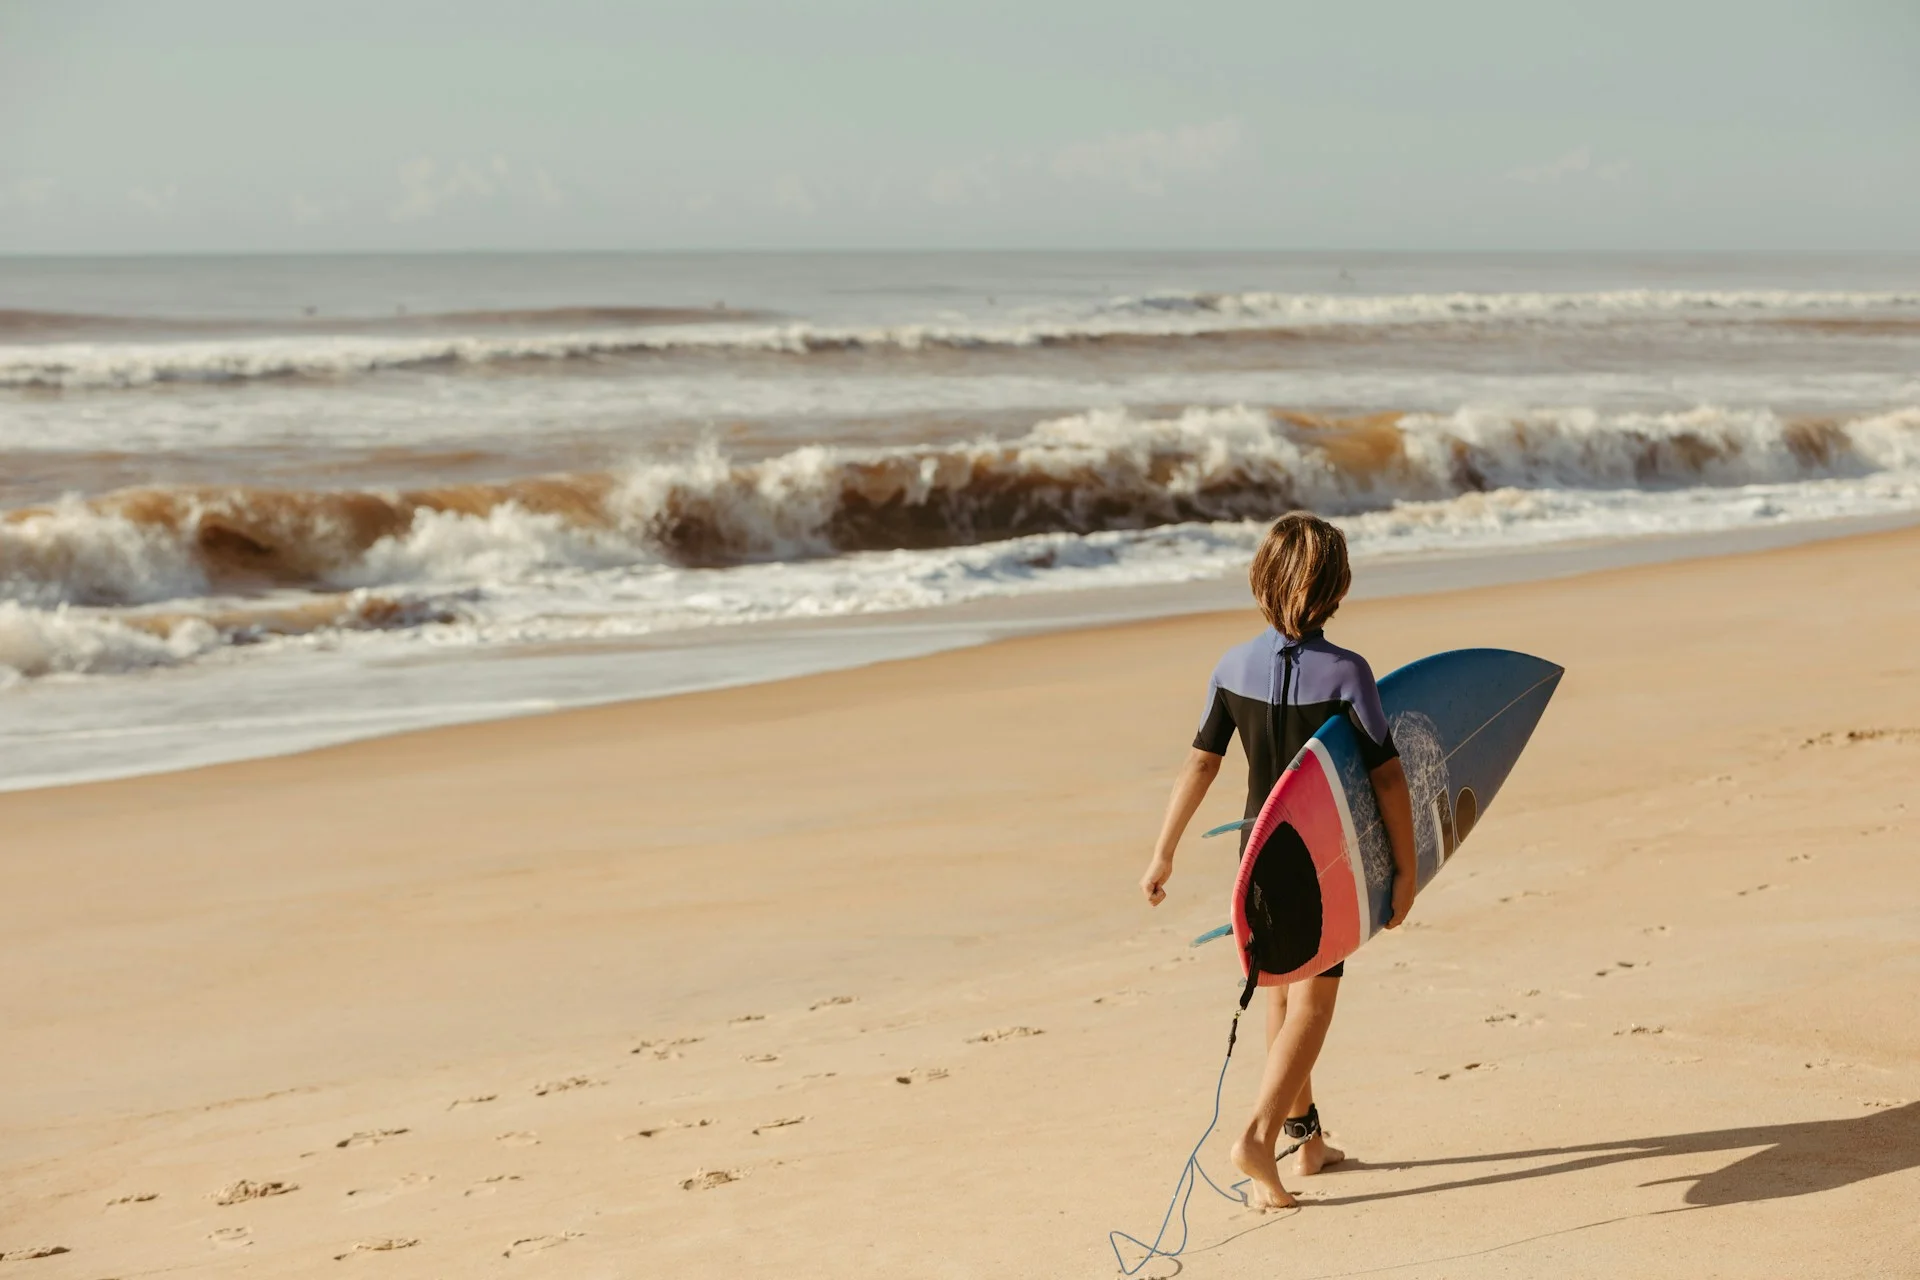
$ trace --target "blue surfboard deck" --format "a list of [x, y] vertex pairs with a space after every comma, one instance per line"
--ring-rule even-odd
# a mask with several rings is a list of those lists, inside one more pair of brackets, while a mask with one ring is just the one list
[[[1380, 695], [1407, 778], [1415, 831], [1417, 886], [1425, 889], [1481, 820], [1527, 744], [1563, 674], [1562, 667], [1524, 653], [1495, 649], [1466, 649], [1440, 653], [1400, 667], [1379, 681]], [[1390, 918], [1393, 865], [1390, 845], [1352, 724], [1344, 717], [1334, 717], [1316, 732], [1343, 783], [1366, 880], [1375, 932]]]
[[[1400, 667], [1379, 680], [1379, 691], [1407, 779], [1413, 813], [1418, 887], [1426, 887], [1478, 825], [1529, 740], [1563, 674], [1563, 668], [1531, 655], [1500, 649], [1466, 649], [1440, 653]], [[1365, 926], [1342, 951], [1348, 953], [1383, 928], [1390, 915], [1394, 867], [1389, 840], [1351, 721], [1336, 715], [1319, 728], [1276, 785], [1267, 807], [1283, 806], [1302, 761], [1312, 753], [1333, 776], [1346, 812], [1337, 825], [1345, 832], [1341, 849], [1316, 849], [1316, 862], [1366, 891]], [[1242, 861], [1258, 858], [1262, 846], [1250, 842]], [[1237, 830], [1247, 823], [1229, 823], [1206, 834]], [[1218, 929], [1193, 941], [1196, 946], [1221, 934]], [[1354, 927], [1350, 922], [1337, 931], [1351, 940]]]

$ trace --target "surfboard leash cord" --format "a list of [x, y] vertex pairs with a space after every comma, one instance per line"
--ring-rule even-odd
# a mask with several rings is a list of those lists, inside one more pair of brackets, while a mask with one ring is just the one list
[[[1191, 1197], [1199, 1182], [1204, 1181], [1219, 1196], [1244, 1206], [1251, 1202], [1243, 1189], [1253, 1180], [1244, 1178], [1224, 1189], [1208, 1175], [1200, 1161], [1200, 1152], [1216, 1128], [1220, 1117], [1225, 1079], [1236, 1044], [1239, 1021], [1248, 1008], [1257, 983], [1258, 973], [1252, 967], [1231, 1021], [1226, 1051], [1217, 1079], [1211, 1117], [1185, 1162], [1159, 1229], [1151, 1244], [1118, 1230], [1109, 1231], [1109, 1242], [1122, 1275], [1132, 1277], [1156, 1256], [1176, 1258], [1186, 1250], [1189, 1235], [1188, 1212]], [[1122, 1240], [1146, 1252], [1132, 1267], [1127, 1265], [1120, 1247]], [[1162, 1248], [1177, 1210], [1179, 1221], [1179, 1243], [1171, 1249]]]

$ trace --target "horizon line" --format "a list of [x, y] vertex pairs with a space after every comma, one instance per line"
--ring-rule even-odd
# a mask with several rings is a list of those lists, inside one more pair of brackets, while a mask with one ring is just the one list
[[316, 249], [145, 249], [13, 250], [0, 248], [0, 261], [67, 259], [412, 257], [713, 256], [1084, 256], [1131, 254], [1208, 257], [1259, 255], [1317, 257], [1356, 256], [1399, 257], [1757, 257], [1920, 257], [1920, 246], [1904, 248], [1538, 248], [1224, 247], [1205, 248], [1129, 245], [1101, 247], [854, 247], [829, 245], [802, 247], [733, 246], [623, 248], [513, 248], [509, 247]]

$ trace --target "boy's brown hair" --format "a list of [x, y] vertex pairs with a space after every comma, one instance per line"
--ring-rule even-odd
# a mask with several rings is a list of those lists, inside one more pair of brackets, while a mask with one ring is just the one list
[[1336, 527], [1311, 513], [1295, 510], [1275, 520], [1253, 559], [1249, 574], [1251, 590], [1266, 620], [1288, 638], [1297, 640], [1321, 628], [1334, 614], [1352, 582], [1345, 536]]

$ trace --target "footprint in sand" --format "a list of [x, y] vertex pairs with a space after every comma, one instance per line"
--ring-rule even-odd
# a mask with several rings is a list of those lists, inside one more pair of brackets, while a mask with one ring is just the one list
[[217, 1191], [213, 1197], [217, 1205], [228, 1206], [252, 1200], [283, 1195], [299, 1189], [297, 1184], [281, 1181], [254, 1182], [246, 1180], [238, 1180]]
[[125, 1195], [109, 1201], [106, 1207], [110, 1208], [150, 1202], [158, 1199], [158, 1194], [149, 1192]]
[[652, 1138], [674, 1130], [710, 1127], [717, 1122], [710, 1118], [702, 1118], [694, 1120], [676, 1120], [637, 1131], [629, 1136], [641, 1138]]
[[416, 1238], [403, 1238], [395, 1237], [361, 1241], [356, 1243], [347, 1252], [334, 1255], [334, 1261], [344, 1261], [359, 1253], [396, 1251], [416, 1247], [421, 1242]]
[[379, 1186], [349, 1189], [345, 1194], [357, 1206], [380, 1203], [398, 1196], [422, 1189], [435, 1181], [432, 1174], [410, 1173], [402, 1175], [390, 1183]]
[[1920, 729], [1898, 728], [1869, 728], [1848, 730], [1843, 736], [1834, 732], [1826, 732], [1803, 741], [1802, 748], [1817, 747], [1879, 741], [1900, 744], [1920, 743]]
[[764, 1014], [747, 1014], [730, 1019], [730, 1025], [739, 1025], [766, 1021]]
[[485, 1178], [466, 1189], [463, 1193], [464, 1197], [492, 1196], [506, 1184], [523, 1181], [521, 1175], [509, 1174], [502, 1174]]
[[758, 1126], [751, 1130], [752, 1135], [759, 1136], [771, 1131], [804, 1123], [809, 1117], [802, 1116], [777, 1119]]
[[739, 1170], [714, 1169], [699, 1171], [691, 1177], [681, 1180], [679, 1184], [682, 1190], [694, 1191], [711, 1189], [738, 1181], [744, 1176]]
[[1671, 926], [1662, 924], [1641, 928], [1640, 933], [1646, 936], [1666, 936], [1672, 933]]
[[898, 1075], [894, 1079], [898, 1084], [909, 1085], [922, 1081], [934, 1081], [946, 1079], [950, 1074], [947, 1069], [938, 1067], [922, 1068], [911, 1068], [907, 1073]]
[[448, 1105], [448, 1110], [455, 1110], [487, 1103], [497, 1100], [499, 1094], [485, 1094], [472, 1096], [455, 1100]]
[[809, 1006], [809, 1012], [818, 1011], [832, 1007], [847, 1005], [854, 1003], [856, 998], [852, 996], [838, 995], [816, 1001]]
[[1642, 1035], [1659, 1035], [1664, 1034], [1665, 1030], [1664, 1026], [1633, 1023], [1627, 1027], [1613, 1032], [1613, 1036]]
[[779, 1055], [774, 1053], [762, 1053], [758, 1054], [743, 1055], [743, 1060], [749, 1063], [761, 1065], [769, 1064], [779, 1061]]
[[243, 1227], [229, 1227], [217, 1229], [208, 1234], [207, 1239], [218, 1247], [227, 1248], [251, 1247], [250, 1229]]
[[667, 1121], [662, 1125], [656, 1125], [651, 1128], [643, 1128], [629, 1135], [635, 1138], [659, 1138], [660, 1134], [665, 1134], [677, 1128], [704, 1128], [717, 1122], [704, 1117], [695, 1121]]
[[638, 1055], [643, 1054], [655, 1060], [662, 1061], [683, 1057], [681, 1050], [685, 1047], [699, 1042], [704, 1038], [699, 1036], [685, 1036], [671, 1039], [643, 1041], [629, 1052]]
[[1037, 1036], [1045, 1033], [1043, 1029], [1022, 1025], [990, 1029], [967, 1039], [966, 1043], [992, 1043], [1004, 1040]]
[[409, 1133], [409, 1128], [382, 1129], [357, 1132], [344, 1139], [337, 1141], [334, 1145], [339, 1149], [376, 1145], [395, 1137]]
[[556, 1093], [599, 1086], [605, 1083], [585, 1076], [571, 1076], [563, 1079], [545, 1082], [533, 1087], [532, 1092], [537, 1096], [546, 1096]]
[[539, 1144], [539, 1140], [536, 1134], [530, 1131], [510, 1131], [496, 1136], [496, 1141], [505, 1145], [514, 1146], [530, 1146]]
[[569, 1231], [558, 1235], [542, 1235], [515, 1240], [501, 1255], [510, 1258], [523, 1256], [560, 1246], [580, 1237], [582, 1233]]
[[[1472, 1062], [1462, 1066], [1459, 1070], [1463, 1072], [1488, 1071], [1495, 1069], [1495, 1064], [1490, 1063]], [[1450, 1071], [1437, 1074], [1435, 1079], [1442, 1081], [1450, 1079], [1454, 1073]]]
[[41, 1245], [24, 1247], [10, 1250], [0, 1251], [0, 1262], [26, 1261], [54, 1256], [71, 1252], [68, 1247], [60, 1245]]

